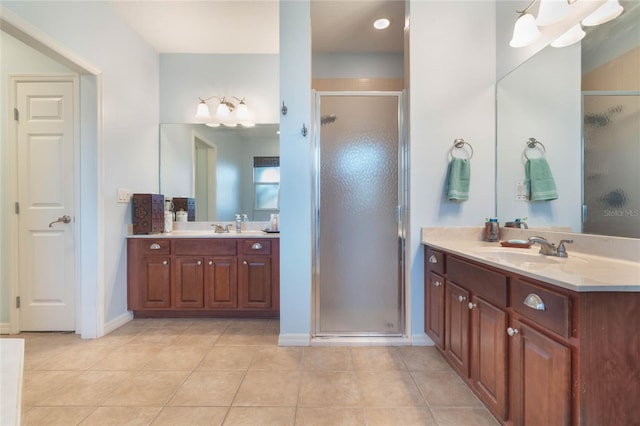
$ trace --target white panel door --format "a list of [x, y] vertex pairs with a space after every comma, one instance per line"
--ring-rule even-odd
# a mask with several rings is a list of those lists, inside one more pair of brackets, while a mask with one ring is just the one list
[[75, 330], [75, 303], [76, 299], [74, 193], [74, 145], [75, 135], [74, 104], [76, 83], [72, 80], [66, 81], [16, 81], [16, 88], [18, 166], [19, 238], [19, 328], [23, 331], [48, 331]]

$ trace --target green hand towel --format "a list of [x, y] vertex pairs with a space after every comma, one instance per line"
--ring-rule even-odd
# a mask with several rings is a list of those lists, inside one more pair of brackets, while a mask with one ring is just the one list
[[558, 198], [558, 195], [553, 177], [549, 165], [545, 158], [528, 159], [525, 165], [525, 174], [526, 180], [529, 190], [529, 201], [550, 201]]
[[467, 159], [457, 158], [455, 157], [449, 162], [447, 182], [447, 196], [450, 201], [464, 201], [468, 200], [469, 196], [470, 172], [470, 161]]

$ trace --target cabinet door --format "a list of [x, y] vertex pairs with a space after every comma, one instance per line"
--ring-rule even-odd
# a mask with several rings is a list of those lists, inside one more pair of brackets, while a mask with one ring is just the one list
[[206, 260], [205, 289], [205, 298], [207, 307], [212, 308], [237, 308], [238, 301], [237, 294], [237, 258], [232, 258], [223, 257], [221, 258], [211, 258]]
[[514, 388], [512, 394], [512, 415], [513, 425], [539, 426], [554, 425], [569, 425], [571, 420], [571, 350], [562, 344], [549, 338], [518, 321], [514, 320], [508, 332], [511, 336], [512, 354], [513, 358], [511, 367], [512, 383]]
[[175, 259], [176, 265], [175, 293], [175, 308], [202, 308], [204, 305], [204, 267], [202, 258], [194, 257], [178, 257]]
[[272, 292], [271, 257], [256, 257], [244, 258], [242, 262], [240, 276], [240, 282], [241, 308], [256, 308], [267, 309], [272, 307]]
[[471, 311], [471, 334], [472, 338], [470, 363], [472, 384], [486, 404], [491, 408], [493, 412], [505, 420], [507, 415], [507, 335], [506, 331], [507, 325], [507, 314], [502, 310], [478, 297], [472, 296], [471, 301], [468, 306]]
[[446, 314], [445, 327], [445, 354], [455, 368], [468, 377], [469, 375], [469, 311], [468, 307], [469, 293], [465, 290], [452, 283], [447, 281], [445, 284], [445, 310]]
[[444, 312], [445, 294], [444, 278], [432, 272], [429, 272], [425, 286], [425, 331], [439, 348], [444, 348], [445, 322]]
[[[171, 305], [171, 262], [170, 257], [148, 256], [142, 259], [140, 272], [138, 276], [138, 285], [141, 291], [141, 308], [169, 308]], [[134, 311], [137, 308], [133, 307]]]

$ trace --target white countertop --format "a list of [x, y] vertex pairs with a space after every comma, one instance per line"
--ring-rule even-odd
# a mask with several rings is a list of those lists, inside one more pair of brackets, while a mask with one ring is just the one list
[[149, 238], [153, 239], [166, 238], [275, 238], [279, 238], [279, 233], [269, 233], [262, 231], [245, 231], [238, 233], [232, 230], [230, 233], [216, 233], [212, 230], [176, 230], [169, 233], [148, 234], [132, 235], [134, 234], [127, 235], [127, 238]]
[[539, 246], [535, 245], [528, 249], [504, 248], [498, 243], [491, 243], [477, 240], [463, 239], [450, 240], [438, 238], [432, 238], [423, 235], [422, 243], [481, 263], [525, 276], [578, 292], [640, 292], [640, 263], [581, 253], [571, 251], [570, 245], [567, 249], [569, 258], [562, 258], [538, 254]]

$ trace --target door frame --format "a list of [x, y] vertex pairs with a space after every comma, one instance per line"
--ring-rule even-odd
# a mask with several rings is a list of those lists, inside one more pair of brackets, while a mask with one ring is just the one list
[[[346, 338], [356, 341], [363, 337], [367, 343], [379, 336], [381, 343], [388, 343], [394, 339], [410, 340], [410, 290], [407, 286], [407, 265], [406, 256], [409, 219], [409, 172], [408, 141], [405, 130], [404, 113], [406, 109], [406, 96], [404, 91], [320, 91], [312, 90], [312, 112], [314, 119], [313, 139], [311, 148], [312, 168], [312, 216], [311, 220], [312, 230], [312, 276], [311, 337], [324, 339], [336, 337], [341, 338]], [[320, 267], [319, 263], [320, 209], [320, 172], [320, 130], [321, 120], [320, 99], [322, 95], [335, 96], [381, 96], [396, 97], [398, 102], [398, 203], [397, 209], [398, 227], [398, 278], [401, 313], [401, 336], [381, 334], [380, 333], [327, 335], [319, 333]]]
[[[79, 284], [80, 268], [79, 260], [80, 254], [80, 228], [81, 216], [79, 211], [80, 195], [80, 178], [79, 174], [80, 156], [79, 140], [80, 136], [80, 111], [79, 76], [75, 74], [57, 74], [9, 75], [9, 95], [8, 110], [11, 111], [17, 107], [17, 86], [21, 83], [52, 82], [72, 82], [73, 90], [73, 207], [72, 221], [69, 225], [73, 227], [74, 237], [74, 270], [72, 274], [75, 298], [74, 307], [74, 331], [78, 334], [80, 327], [79, 321], [80, 315], [80, 288]], [[15, 302], [16, 297], [20, 296], [21, 280], [19, 273], [19, 248], [20, 242], [18, 233], [19, 221], [19, 214], [13, 214], [9, 219], [11, 230], [9, 234], [9, 248], [12, 260], [11, 265], [11, 276], [9, 295], [11, 333], [17, 333], [21, 331], [19, 312]], [[14, 118], [8, 128], [8, 149], [9, 157], [17, 160], [9, 163], [8, 171], [10, 188], [9, 196], [10, 200], [18, 200], [18, 189], [19, 179], [17, 155], [18, 151], [18, 123]]]
[[[80, 333], [82, 338], [96, 338], [105, 334], [104, 279], [104, 238], [102, 140], [102, 110], [103, 88], [102, 71], [53, 38], [5, 7], [0, 6], [0, 29], [39, 52], [64, 65], [73, 72], [78, 73], [79, 83], [79, 102], [77, 110], [80, 114], [78, 139], [79, 161], [76, 165], [76, 184], [83, 183], [75, 195], [80, 198], [76, 207], [77, 232], [76, 237], [77, 241], [76, 250], [80, 251], [76, 264], [78, 298], [76, 312], [76, 333]], [[17, 232], [15, 219], [8, 218], [1, 221], [2, 241], [7, 243], [7, 260], [0, 264], [0, 268], [6, 267], [7, 271], [1, 275], [9, 280], [9, 334], [18, 333], [17, 317], [18, 313], [15, 304], [16, 291], [14, 285], [17, 281], [17, 255], [12, 248], [11, 242], [16, 240]], [[6, 192], [6, 205], [10, 205], [17, 198], [17, 189], [12, 187], [15, 182], [0, 186], [0, 193]], [[11, 124], [8, 116], [1, 120], [11, 128]], [[14, 216], [13, 211], [6, 211], [6, 216]], [[16, 235], [11, 239], [15, 231]]]

